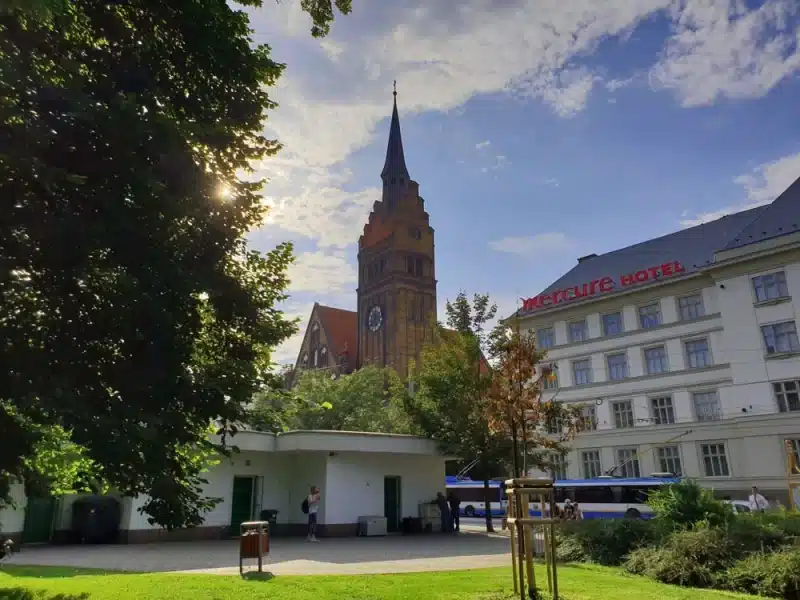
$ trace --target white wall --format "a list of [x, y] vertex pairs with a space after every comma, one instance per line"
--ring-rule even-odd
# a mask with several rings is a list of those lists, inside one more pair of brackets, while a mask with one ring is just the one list
[[397, 476], [401, 478], [401, 517], [419, 517], [418, 504], [433, 500], [439, 491], [444, 491], [445, 473], [445, 462], [443, 457], [403, 456], [384, 454], [337, 454], [327, 459], [327, 487], [323, 489], [324, 513], [324, 522], [328, 524], [345, 524], [356, 523], [359, 516], [384, 515], [384, 476]]
[[[203, 526], [229, 526], [231, 521], [233, 482], [234, 476], [263, 476], [263, 492], [260, 506], [254, 506], [254, 516], [258, 516], [258, 511], [264, 508], [279, 509], [279, 522], [286, 522], [288, 509], [288, 495], [283, 491], [288, 474], [286, 457], [276, 455], [271, 453], [244, 451], [224, 459], [203, 476], [209, 481], [203, 492], [205, 496], [222, 498], [221, 502], [211, 511], [204, 515], [205, 519]], [[123, 513], [123, 529], [135, 530], [146, 529], [159, 529], [158, 525], [152, 525], [147, 522], [147, 517], [137, 510], [146, 503], [147, 498], [143, 496], [129, 501], [129, 506]]]
[[0, 509], [0, 532], [7, 534], [18, 534], [23, 531], [25, 516], [25, 499], [24, 486], [21, 484], [12, 484], [10, 490], [10, 495], [15, 505], [13, 508], [10, 506]]

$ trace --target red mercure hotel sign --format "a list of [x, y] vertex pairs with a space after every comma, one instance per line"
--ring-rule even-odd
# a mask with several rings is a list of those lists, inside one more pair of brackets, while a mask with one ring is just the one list
[[619, 276], [617, 280], [608, 276], [575, 286], [554, 291], [527, 299], [523, 298], [522, 312], [526, 312], [545, 308], [571, 301], [591, 297], [640, 284], [670, 277], [685, 273], [685, 269], [680, 262], [674, 261], [643, 269], [632, 273]]

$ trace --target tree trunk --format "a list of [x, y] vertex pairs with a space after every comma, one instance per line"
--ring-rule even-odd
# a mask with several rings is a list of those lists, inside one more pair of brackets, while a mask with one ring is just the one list
[[522, 445], [522, 451], [523, 477], [528, 477], [528, 448], [527, 429], [524, 417], [521, 425]]
[[513, 470], [513, 478], [518, 478], [520, 473], [519, 462], [519, 456], [518, 435], [516, 421], [512, 415], [511, 422], [512, 448]]
[[486, 453], [484, 452], [481, 456], [481, 462], [484, 478], [485, 521], [487, 532], [494, 532], [491, 510], [491, 503], [493, 499], [489, 485], [490, 482], [489, 477], [489, 466]]

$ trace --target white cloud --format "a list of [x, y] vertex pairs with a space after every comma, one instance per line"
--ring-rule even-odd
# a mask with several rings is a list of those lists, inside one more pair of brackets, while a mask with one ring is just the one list
[[491, 144], [490, 140], [485, 140], [475, 145], [475, 148], [479, 150], [487, 147]]
[[290, 288], [293, 293], [308, 292], [327, 296], [344, 293], [354, 296], [357, 285], [358, 275], [356, 268], [348, 262], [342, 253], [304, 252], [298, 255], [289, 270]]
[[495, 161], [493, 165], [489, 167], [482, 167], [481, 172], [485, 173], [491, 171], [497, 171], [501, 170], [510, 164], [510, 162], [505, 155], [498, 155], [495, 157]]
[[649, 74], [652, 87], [673, 90], [685, 106], [711, 105], [719, 98], [741, 99], [761, 97], [800, 68], [800, 26], [791, 19], [798, 11], [798, 0], [766, 0], [758, 9], [748, 10], [743, 0], [684, 0], [685, 4], [677, 16], [677, 25], [674, 33], [668, 40], [662, 58]]
[[[760, 165], [751, 172], [735, 177], [733, 181], [745, 188], [747, 199], [739, 204], [724, 207], [717, 210], [699, 214], [695, 218], [681, 220], [681, 226], [690, 227], [720, 218], [726, 215], [764, 205], [770, 203], [793, 183], [800, 175], [800, 152]], [[680, 216], [686, 216], [686, 211]]]
[[549, 178], [543, 181], [544, 185], [546, 185], [552, 187], [559, 187], [559, 181], [555, 178]]
[[570, 251], [575, 248], [575, 244], [562, 233], [553, 232], [539, 234], [532, 236], [508, 237], [489, 242], [489, 247], [493, 250], [500, 252], [522, 255], [526, 256], [530, 255]]

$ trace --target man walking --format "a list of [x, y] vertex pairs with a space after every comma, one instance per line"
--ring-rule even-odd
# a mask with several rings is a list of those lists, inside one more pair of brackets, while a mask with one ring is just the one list
[[748, 504], [751, 512], [763, 512], [769, 508], [769, 503], [763, 495], [761, 495], [757, 486], [752, 486], [751, 493], [748, 499]]
[[449, 532], [450, 528], [450, 516], [448, 504], [446, 497], [441, 492], [437, 492], [436, 503], [440, 510], [441, 529], [443, 534]]
[[461, 502], [457, 495], [451, 490], [448, 494], [447, 501], [449, 508], [451, 520], [451, 531], [460, 531], [460, 504]]
[[320, 500], [321, 496], [320, 491], [316, 486], [311, 486], [309, 495], [306, 500], [308, 507], [308, 536], [307, 541], [317, 543], [318, 541], [316, 534], [318, 513]]

